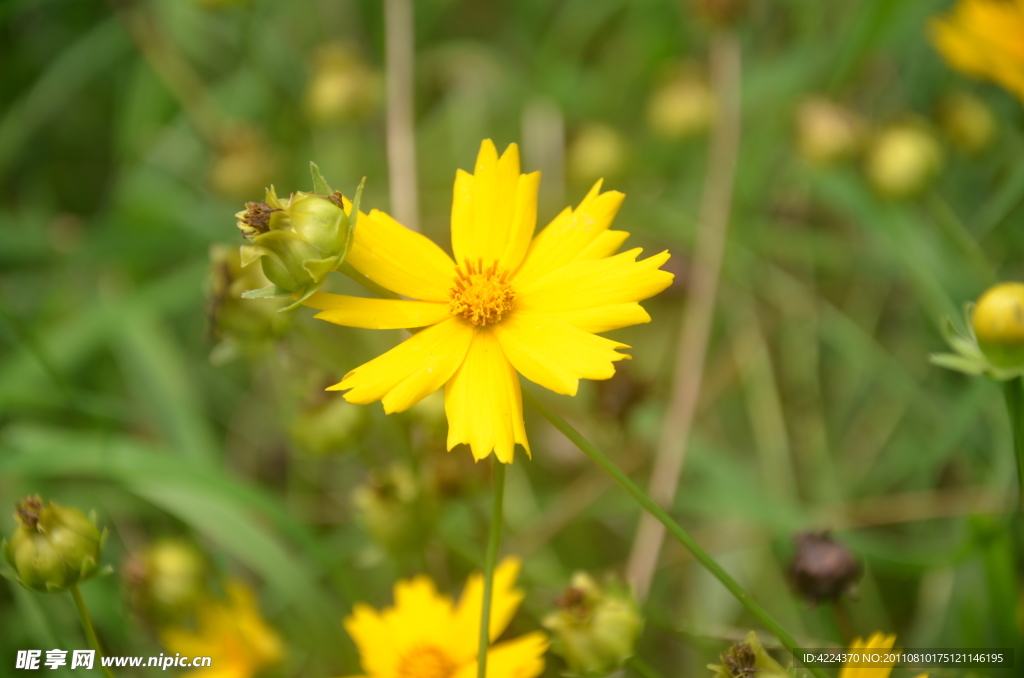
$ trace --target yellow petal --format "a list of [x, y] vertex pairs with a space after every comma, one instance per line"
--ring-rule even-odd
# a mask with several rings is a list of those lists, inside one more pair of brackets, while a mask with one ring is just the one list
[[381, 398], [386, 413], [404, 411], [443, 385], [459, 367], [467, 353], [474, 334], [472, 328], [459, 318], [450, 319], [422, 330], [391, 350], [348, 373], [342, 381], [328, 390], [350, 390], [344, 395], [347, 401], [356, 404], [368, 404]]
[[666, 251], [640, 261], [635, 261], [641, 250], [637, 248], [611, 257], [597, 260], [575, 262], [559, 269], [534, 283], [517, 288], [516, 311], [528, 311], [560, 312], [600, 307], [638, 301], [654, 295], [668, 287], [672, 283], [673, 274], [658, 269], [670, 257]]
[[501, 463], [513, 462], [515, 443], [521, 444], [530, 453], [523, 420], [521, 394], [518, 377], [489, 328], [477, 330], [469, 350], [460, 368], [446, 384], [445, 395], [445, 407], [449, 425], [447, 445], [449, 450], [461, 443], [470, 445], [474, 457], [479, 460], [486, 457], [493, 451]]
[[601, 183], [599, 180], [575, 210], [564, 209], [532, 242], [521, 267], [516, 273], [514, 279], [519, 285], [527, 285], [577, 259], [593, 241], [609, 228], [625, 196], [617, 191], [600, 193]]
[[540, 176], [537, 172], [521, 176], [518, 147], [512, 143], [500, 158], [492, 141], [488, 139], [482, 142], [473, 176], [461, 171], [456, 172], [452, 216], [452, 246], [457, 261], [482, 259], [487, 263], [499, 261], [506, 270], [514, 270], [523, 259], [536, 225], [536, 202]]
[[[476, 572], [468, 579], [455, 611], [454, 623], [448, 648], [453, 657], [462, 662], [477, 658], [478, 642], [467, 643], [466, 639], [477, 639], [482, 615], [483, 585], [483, 576]], [[495, 569], [493, 577], [492, 602], [490, 626], [490, 637], [493, 642], [506, 628], [517, 610], [524, 596], [522, 591], [513, 587], [522, 565], [518, 558], [506, 557]]]
[[608, 257], [614, 254], [629, 236], [629, 232], [621, 231], [607, 230], [602, 232], [587, 245], [580, 253], [575, 260], [580, 261], [600, 259]]
[[614, 362], [629, 357], [614, 350], [628, 346], [581, 330], [560, 319], [550, 315], [517, 311], [494, 327], [494, 332], [505, 355], [515, 368], [528, 379], [560, 394], [576, 395], [580, 378], [607, 379], [614, 375]]
[[[557, 318], [566, 322], [583, 331], [596, 334], [633, 325], [650, 322], [651, 316], [636, 302], [625, 303], [566, 311], [561, 311], [556, 314]], [[531, 313], [540, 313], [535, 311]]]
[[408, 229], [383, 212], [373, 210], [367, 215], [360, 213], [357, 223], [352, 247], [346, 258], [347, 262], [372, 281], [399, 294], [417, 299], [447, 303], [454, 276], [455, 263], [443, 250], [426, 237]]
[[[487, 674], [488, 678], [535, 678], [543, 672], [544, 668], [543, 656], [549, 645], [547, 637], [543, 633], [535, 632], [494, 646], [488, 650]], [[478, 669], [477, 662], [473, 661], [469, 664], [462, 666], [452, 678], [476, 678]]]
[[363, 603], [356, 603], [353, 608], [353, 614], [343, 621], [344, 627], [358, 648], [362, 670], [371, 676], [392, 675], [397, 672], [397, 654], [392, 647], [392, 631], [383, 614], [378, 614], [376, 610]]
[[372, 329], [396, 329], [421, 327], [436, 324], [450, 317], [447, 303], [423, 301], [361, 298], [321, 292], [317, 292], [303, 302], [305, 305], [322, 311], [313, 317], [344, 326]]
[[389, 624], [392, 635], [390, 642], [391, 651], [401, 655], [403, 649], [429, 645], [443, 648], [450, 638], [453, 613], [453, 601], [448, 597], [438, 593], [432, 580], [424, 575], [419, 575], [411, 579], [399, 581], [394, 587], [395, 605], [389, 612]]

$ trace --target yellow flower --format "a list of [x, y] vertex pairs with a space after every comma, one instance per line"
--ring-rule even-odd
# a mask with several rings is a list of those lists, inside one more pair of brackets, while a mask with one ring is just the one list
[[211, 666], [181, 674], [190, 678], [251, 678], [264, 668], [283, 659], [284, 651], [281, 639], [262, 619], [253, 592], [241, 582], [232, 582], [227, 585], [228, 601], [211, 599], [201, 604], [197, 611], [198, 630], [194, 631], [187, 629], [170, 629], [162, 632], [161, 639], [167, 650], [189, 657], [211, 657]]
[[534, 238], [539, 173], [520, 174], [518, 147], [512, 143], [500, 158], [491, 140], [482, 142], [474, 175], [458, 170], [455, 181], [451, 237], [455, 260], [424, 236], [405, 228], [386, 214], [375, 210], [360, 216], [347, 261], [371, 281], [411, 299], [369, 299], [316, 292], [304, 303], [322, 311], [316, 317], [346, 326], [379, 329], [427, 327], [397, 347], [348, 373], [332, 390], [346, 390], [347, 401], [364, 405], [381, 399], [386, 413], [404, 411], [444, 385], [449, 448], [466, 442], [478, 460], [494, 452], [500, 461], [511, 464], [516, 443], [530, 453], [523, 420], [518, 374], [558, 393], [576, 395], [579, 378], [608, 379], [614, 374], [614, 362], [629, 357], [615, 350], [629, 347], [593, 334], [651, 320], [638, 303], [670, 285], [673, 275], [657, 269], [669, 258], [667, 251], [638, 262], [639, 248], [612, 256], [629, 234], [608, 229], [625, 195], [615, 191], [601, 193], [599, 180], [575, 210], [567, 208]]
[[[850, 652], [872, 650], [884, 652], [892, 649], [896, 638], [895, 634], [884, 635], [880, 632], [875, 632], [866, 642], [856, 637], [850, 648]], [[892, 670], [892, 664], [884, 667], [863, 667], [845, 666], [841, 669], [838, 678], [888, 678]], [[921, 674], [916, 678], [928, 678], [928, 673]]]
[[[479, 631], [482, 612], [483, 580], [481, 575], [475, 574], [469, 579], [457, 605], [448, 597], [438, 593], [432, 581], [424, 575], [398, 582], [394, 589], [395, 606], [378, 612], [364, 604], [357, 604], [352, 615], [344, 620], [345, 628], [356, 643], [366, 678], [475, 678], [478, 670], [476, 659], [479, 645]], [[549, 644], [543, 633], [534, 632], [489, 647], [487, 666], [489, 678], [536, 678], [544, 669], [543, 654]], [[489, 635], [493, 642], [506, 628], [523, 598], [523, 592], [513, 588], [520, 566], [518, 559], [506, 558], [495, 570]]]
[[948, 17], [932, 19], [929, 30], [933, 43], [951, 66], [972, 76], [994, 81], [1024, 100], [1024, 0], [962, 0]]

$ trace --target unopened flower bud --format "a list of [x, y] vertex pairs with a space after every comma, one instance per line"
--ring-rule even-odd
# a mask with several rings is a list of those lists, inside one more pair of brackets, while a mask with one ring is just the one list
[[844, 545], [836, 541], [827, 533], [799, 533], [794, 538], [796, 551], [789, 567], [789, 578], [794, 589], [813, 604], [836, 600], [841, 596], [850, 592], [861, 577], [862, 567], [856, 556]]
[[[252, 243], [241, 247], [241, 263], [244, 267], [261, 259], [263, 273], [275, 287], [256, 291], [254, 296], [294, 296], [298, 299], [284, 310], [294, 308], [321, 286], [327, 275], [341, 264], [351, 244], [353, 226], [348, 213], [357, 213], [362, 183], [346, 213], [346, 202], [339, 192], [329, 190], [324, 194], [300, 192], [291, 195], [286, 202], [278, 198], [273, 187], [267, 188], [265, 201], [261, 203], [249, 202], [244, 210], [236, 214], [238, 228]], [[315, 183], [326, 185], [314, 164], [312, 168]]]
[[609, 126], [598, 123], [591, 123], [581, 129], [568, 149], [567, 158], [567, 167], [569, 175], [574, 179], [584, 183], [589, 183], [598, 179], [615, 176], [621, 172], [624, 166], [628, 152], [627, 144], [620, 134]]
[[946, 95], [939, 102], [937, 114], [939, 124], [943, 132], [953, 145], [967, 153], [977, 153], [989, 146], [996, 134], [996, 122], [992, 111], [981, 99], [965, 92], [960, 91]]
[[709, 665], [708, 668], [715, 672], [715, 678], [788, 678], [789, 674], [777, 661], [768, 654], [752, 630], [743, 641], [734, 645], [720, 657], [721, 665]]
[[52, 502], [45, 505], [37, 494], [23, 500], [16, 505], [15, 519], [18, 525], [10, 540], [4, 540], [2, 547], [5, 559], [14, 568], [21, 583], [31, 590], [43, 592], [64, 590], [96, 574], [106, 532], [101, 532], [96, 525], [94, 517], [87, 516], [78, 509], [60, 506]]
[[995, 284], [978, 299], [970, 320], [980, 348], [991, 363], [1000, 367], [1012, 368], [1024, 366], [1024, 284], [1015, 282]]
[[411, 470], [406, 465], [394, 464], [384, 469], [374, 472], [367, 482], [355, 488], [352, 494], [352, 501], [358, 515], [358, 520], [373, 540], [387, 552], [394, 553], [406, 550], [416, 545], [421, 519], [417, 512], [417, 500], [420, 494], [419, 483]]
[[306, 90], [305, 103], [307, 114], [314, 124], [324, 125], [360, 118], [373, 110], [380, 98], [380, 77], [353, 49], [336, 43], [325, 46], [319, 50], [315, 57], [314, 71]]
[[648, 102], [647, 113], [648, 123], [654, 133], [663, 138], [671, 140], [683, 139], [706, 132], [710, 127], [717, 114], [717, 101], [706, 79], [692, 65], [684, 65], [677, 68], [675, 73], [653, 92]]
[[172, 538], [157, 541], [141, 552], [133, 554], [128, 560], [124, 568], [124, 579], [132, 605], [147, 617], [160, 624], [179, 621], [195, 608], [197, 604], [207, 593], [206, 581], [208, 570], [207, 560], [197, 547], [185, 540]]
[[858, 152], [863, 144], [865, 133], [865, 126], [862, 120], [851, 111], [835, 103], [820, 97], [812, 97], [805, 100], [799, 105], [796, 116], [797, 147], [802, 157], [810, 163], [818, 165], [827, 165], [851, 158]]
[[604, 676], [621, 667], [634, 653], [637, 641], [643, 626], [643, 618], [636, 602], [629, 590], [614, 581], [603, 587], [598, 585], [590, 575], [584, 572], [577, 572], [572, 577], [569, 589], [557, 603], [560, 609], [547, 615], [541, 624], [552, 633], [552, 650], [565, 660], [571, 676]]
[[879, 134], [869, 148], [865, 167], [869, 181], [883, 195], [894, 198], [908, 197], [922, 190], [939, 172], [943, 163], [942, 150], [932, 134], [921, 126], [914, 124], [898, 124], [890, 127]]

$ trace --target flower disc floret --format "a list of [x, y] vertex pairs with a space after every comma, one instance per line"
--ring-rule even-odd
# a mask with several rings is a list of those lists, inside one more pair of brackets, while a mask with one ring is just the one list
[[481, 257], [476, 263], [466, 260], [462, 267], [456, 267], [456, 275], [450, 293], [449, 311], [454, 316], [461, 316], [475, 326], [484, 326], [499, 322], [505, 314], [512, 311], [515, 299], [515, 292], [508, 281], [508, 272], [495, 261], [486, 269]]
[[403, 655], [399, 661], [396, 674], [397, 678], [451, 678], [459, 668], [457, 663], [443, 650], [433, 646], [422, 646], [414, 648]]

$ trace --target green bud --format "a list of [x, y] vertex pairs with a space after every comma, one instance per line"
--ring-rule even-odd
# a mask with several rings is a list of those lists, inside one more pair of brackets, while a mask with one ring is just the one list
[[923, 125], [911, 122], [891, 126], [879, 133], [868, 150], [865, 162], [865, 171], [870, 182], [879, 193], [890, 198], [906, 198], [921, 192], [941, 170], [943, 163], [942, 149], [932, 133]]
[[[355, 222], [344, 209], [345, 201], [340, 193], [329, 189], [316, 167], [312, 165], [314, 184], [326, 194], [299, 192], [291, 195], [287, 202], [280, 201], [273, 187], [267, 189], [265, 203], [245, 202], [246, 209], [236, 214], [238, 228], [251, 243], [241, 247], [241, 262], [244, 267], [260, 259], [264, 274], [273, 285], [267, 288], [246, 292], [248, 298], [275, 296], [297, 297], [296, 302], [281, 310], [291, 310], [323, 285], [327, 275], [341, 264], [351, 245]], [[361, 183], [348, 212], [357, 214], [362, 188]]]
[[541, 624], [553, 634], [551, 649], [564, 658], [568, 666], [570, 675], [581, 676], [605, 675], [620, 668], [634, 653], [637, 641], [643, 626], [643, 619], [637, 604], [630, 591], [617, 582], [611, 582], [605, 587], [601, 587], [586, 572], [578, 572], [573, 575], [569, 589], [557, 603], [560, 609], [547, 615]]
[[937, 111], [938, 122], [946, 137], [959, 149], [969, 154], [977, 153], [988, 147], [996, 137], [997, 129], [997, 122], [991, 110], [983, 100], [968, 93], [960, 91], [949, 93], [940, 100]]
[[1015, 282], [999, 283], [990, 288], [980, 297], [971, 314], [971, 321], [979, 346], [987, 359], [997, 367], [1012, 368], [1024, 366], [1024, 284]]
[[348, 232], [348, 217], [339, 204], [340, 196], [338, 201], [311, 193], [298, 192], [291, 200], [288, 209], [288, 214], [293, 230], [307, 242], [313, 245], [324, 258], [341, 254]]
[[64, 590], [96, 574], [106, 531], [100, 532], [94, 520], [75, 508], [62, 507], [52, 502], [44, 506], [39, 495], [22, 500], [17, 504], [14, 516], [18, 526], [10, 540], [4, 540], [2, 547], [5, 559], [16, 571], [20, 583], [34, 591], [44, 592]]
[[765, 650], [757, 637], [755, 632], [751, 631], [743, 641], [734, 645], [725, 653], [721, 657], [722, 665], [709, 665], [708, 668], [715, 672], [715, 678], [772, 678], [789, 678], [787, 671], [774, 659]]
[[179, 621], [185, 617], [207, 593], [206, 581], [208, 572], [208, 564], [204, 555], [191, 543], [181, 539], [168, 538], [157, 541], [141, 552], [133, 554], [126, 563], [124, 569], [124, 580], [132, 605], [143, 614], [161, 624]]

